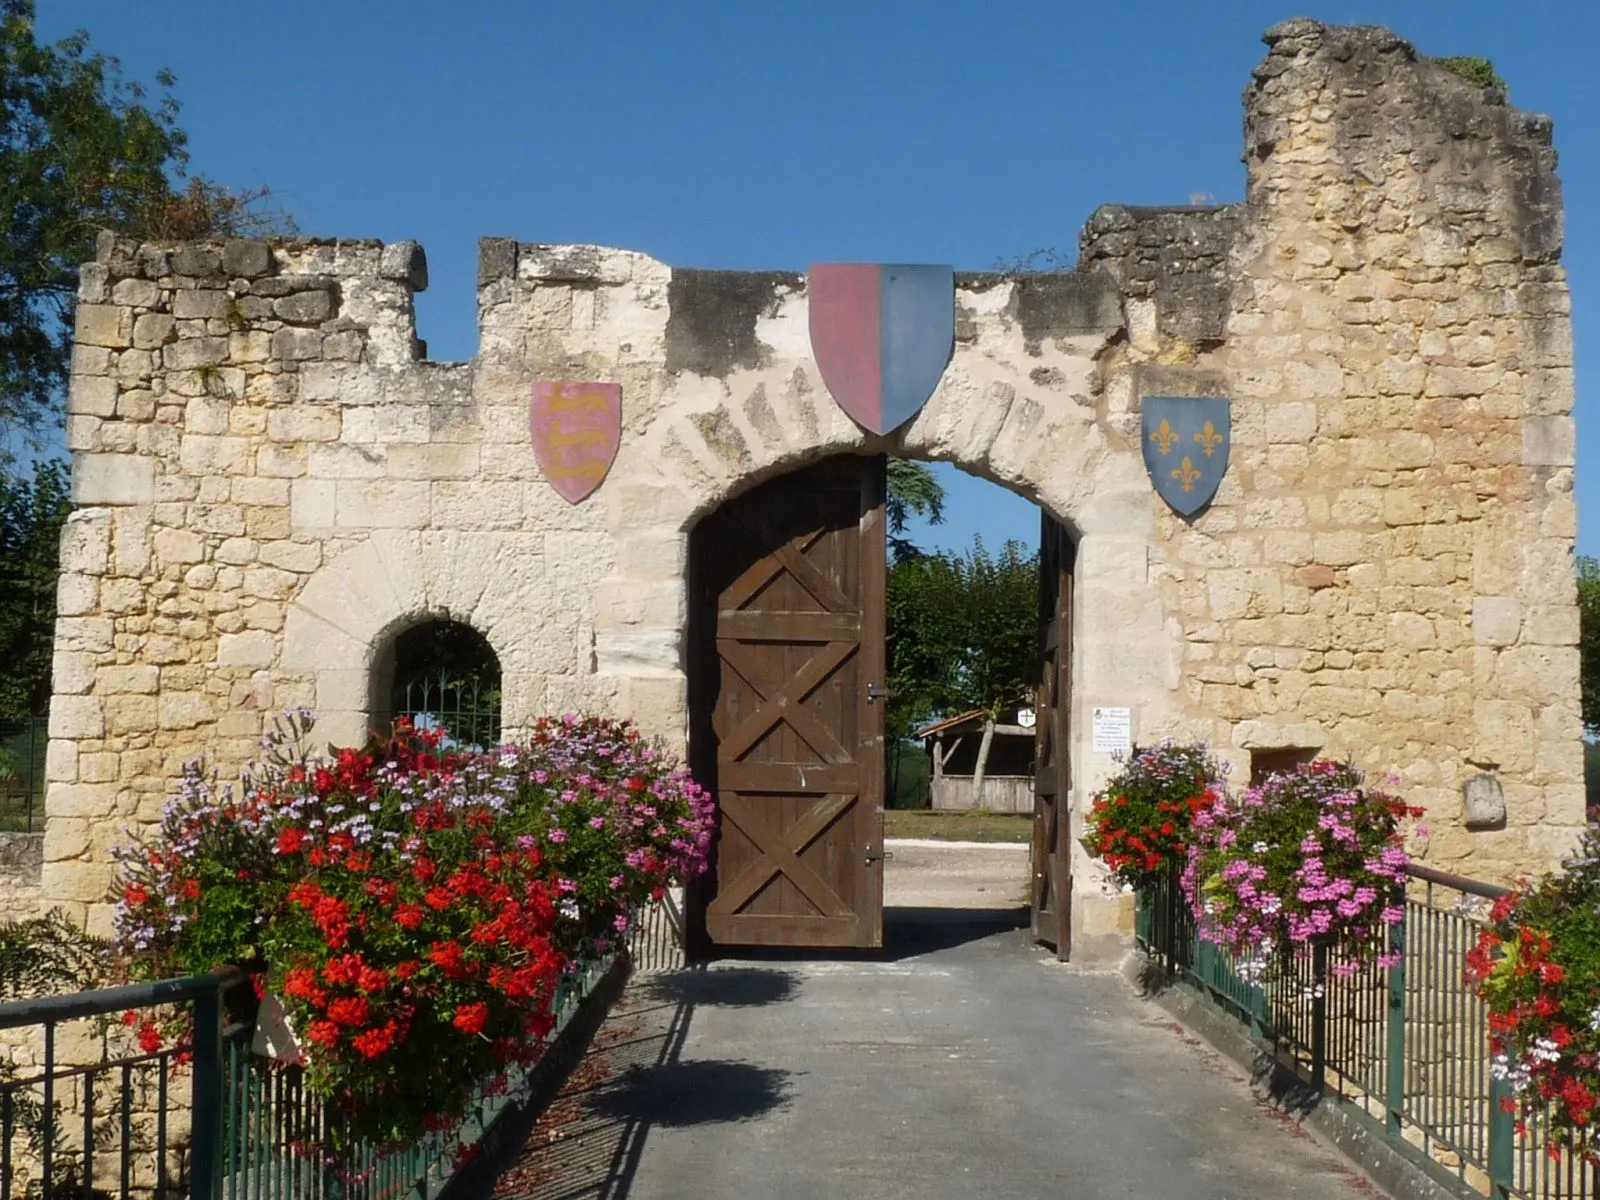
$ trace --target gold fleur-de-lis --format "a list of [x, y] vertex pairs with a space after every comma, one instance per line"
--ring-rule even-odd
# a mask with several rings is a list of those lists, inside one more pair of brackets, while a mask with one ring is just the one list
[[1213, 421], [1207, 420], [1204, 424], [1202, 431], [1193, 435], [1193, 440], [1201, 445], [1204, 454], [1208, 457], [1212, 456], [1217, 446], [1221, 445], [1224, 441], [1223, 435], [1215, 431]]
[[1171, 470], [1171, 476], [1179, 482], [1183, 492], [1187, 493], [1192, 492], [1194, 484], [1201, 476], [1202, 472], [1195, 468], [1190, 458], [1186, 455], [1181, 461], [1181, 467]]
[[1164, 456], [1172, 451], [1173, 447], [1180, 439], [1181, 435], [1170, 427], [1170, 422], [1164, 418], [1157, 429], [1149, 435], [1149, 440], [1157, 444], [1159, 454]]

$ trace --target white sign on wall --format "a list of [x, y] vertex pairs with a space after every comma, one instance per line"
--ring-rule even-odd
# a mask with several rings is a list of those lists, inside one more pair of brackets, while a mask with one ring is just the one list
[[1094, 753], [1126, 754], [1131, 751], [1131, 709], [1126, 707], [1095, 707], [1093, 711], [1092, 732]]

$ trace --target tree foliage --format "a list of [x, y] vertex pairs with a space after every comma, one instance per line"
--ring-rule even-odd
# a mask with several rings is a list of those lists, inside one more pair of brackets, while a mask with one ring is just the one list
[[1453, 56], [1431, 57], [1428, 60], [1479, 88], [1492, 89], [1497, 95], [1498, 100], [1503, 103], [1508, 99], [1508, 85], [1498, 73], [1491, 60], [1478, 56]]
[[49, 699], [60, 536], [63, 523], [71, 508], [65, 467], [58, 460], [40, 463], [32, 480], [0, 480], [0, 664], [0, 719], [18, 719], [43, 712]]
[[897, 561], [890, 566], [888, 582], [889, 674], [892, 697], [887, 715], [890, 737], [904, 737], [917, 725], [937, 715], [979, 709], [995, 712], [1023, 697], [1035, 683], [1037, 661], [1038, 554], [1011, 540], [993, 555], [977, 537], [966, 553], [937, 552]]
[[1592, 733], [1600, 733], [1600, 561], [1591, 556], [1578, 556], [1576, 561], [1580, 632], [1581, 712], [1585, 729]]
[[1037, 677], [1038, 556], [1016, 541], [1007, 541], [999, 553], [992, 556], [977, 536], [964, 555], [945, 552], [898, 557], [890, 566], [888, 581], [888, 648], [890, 697], [885, 717], [889, 744], [898, 746], [917, 726], [931, 717], [979, 709], [986, 714], [973, 785], [977, 805], [983, 807], [983, 779], [999, 711], [1027, 696]]
[[887, 465], [887, 487], [886, 512], [889, 552], [895, 560], [920, 554], [920, 548], [903, 535], [908, 518], [913, 515], [924, 518], [930, 525], [943, 524], [945, 491], [926, 464], [891, 458]]
[[171, 73], [158, 73], [154, 94], [139, 82], [124, 80], [118, 59], [91, 48], [88, 33], [80, 31], [54, 44], [36, 40], [34, 0], [0, 0], [0, 433], [14, 430], [36, 447], [56, 424], [69, 362], [72, 307], [76, 298], [79, 265], [93, 258], [96, 233], [107, 228], [141, 237], [178, 238], [242, 233], [287, 225], [287, 218], [257, 210], [267, 191], [237, 192], [199, 177], [187, 178], [186, 136], [179, 127]]

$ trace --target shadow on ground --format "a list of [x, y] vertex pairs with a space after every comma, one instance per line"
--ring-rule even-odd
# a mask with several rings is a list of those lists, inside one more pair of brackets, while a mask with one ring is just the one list
[[691, 1009], [696, 1006], [753, 1007], [782, 1002], [792, 997], [797, 987], [796, 977], [789, 972], [757, 967], [738, 967], [708, 971], [693, 969], [665, 972], [641, 979], [635, 988], [642, 999], [684, 1005]]
[[798, 979], [788, 971], [764, 967], [725, 966], [712, 970], [693, 968], [639, 977], [632, 982], [560, 1096], [536, 1124], [515, 1164], [498, 1178], [491, 1193], [496, 1200], [623, 1200], [630, 1194], [643, 1150], [652, 1129], [742, 1123], [783, 1107], [790, 1097], [790, 1072], [734, 1060], [683, 1060], [682, 1053], [694, 1012], [699, 1006], [761, 1006], [785, 1001], [797, 991]]
[[788, 1072], [730, 1060], [703, 1060], [665, 1064], [629, 1071], [618, 1083], [599, 1092], [587, 1103], [590, 1111], [600, 1117], [651, 1125], [678, 1127], [747, 1121], [782, 1107], [789, 1098]]
[[727, 947], [718, 952], [718, 961], [759, 962], [796, 962], [826, 960], [840, 962], [896, 962], [949, 949], [999, 935], [1016, 933], [1029, 927], [1032, 914], [1026, 906], [1007, 909], [982, 908], [902, 907], [884, 908], [882, 948], [799, 947]]
[[803, 982], [800, 974], [779, 964], [811, 960], [897, 962], [991, 938], [1027, 936], [1029, 909], [974, 909], [891, 907], [884, 910], [884, 946], [870, 950], [745, 948], [729, 951], [717, 964], [638, 977], [631, 984], [560, 1097], [539, 1120], [515, 1164], [494, 1184], [494, 1200], [626, 1200], [651, 1129], [743, 1123], [784, 1107], [790, 1100], [790, 1073], [736, 1060], [683, 1060], [682, 1053], [694, 1013], [698, 1007], [760, 1007], [793, 999]]

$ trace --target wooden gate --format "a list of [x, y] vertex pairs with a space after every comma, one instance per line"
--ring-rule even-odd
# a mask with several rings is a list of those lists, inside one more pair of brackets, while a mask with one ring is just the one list
[[720, 824], [711, 867], [693, 906], [699, 945], [880, 946], [882, 939], [882, 850], [884, 626], [886, 577], [884, 516], [885, 460], [847, 456], [791, 473], [732, 500], [701, 521], [690, 540], [691, 756], [697, 778], [718, 797]]
[[1074, 548], [1063, 526], [1046, 512], [1041, 512], [1040, 593], [1039, 615], [1041, 674], [1036, 700], [1035, 801], [1032, 853], [1032, 930], [1036, 939], [1053, 945], [1058, 959], [1069, 958], [1071, 929], [1070, 722], [1071, 643]]

